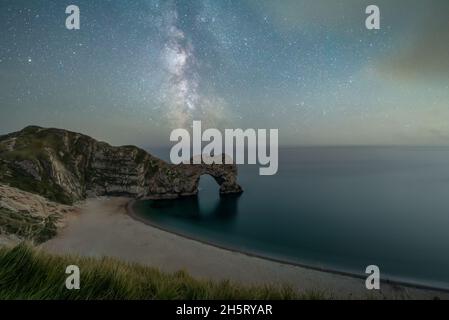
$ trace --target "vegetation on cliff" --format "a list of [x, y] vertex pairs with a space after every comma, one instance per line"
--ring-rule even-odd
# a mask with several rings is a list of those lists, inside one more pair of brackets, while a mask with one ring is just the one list
[[53, 237], [57, 234], [57, 222], [59, 217], [55, 215], [44, 217], [34, 216], [25, 211], [16, 212], [5, 208], [0, 208], [0, 234], [13, 235], [17, 236], [19, 239], [23, 239], [39, 243], [45, 242]]
[[26, 240], [38, 244], [46, 241], [56, 235], [58, 227], [62, 224], [60, 218], [76, 210], [76, 208], [52, 202], [41, 196], [18, 189], [13, 187], [0, 184], [0, 243], [7, 242], [17, 243], [23, 240]]

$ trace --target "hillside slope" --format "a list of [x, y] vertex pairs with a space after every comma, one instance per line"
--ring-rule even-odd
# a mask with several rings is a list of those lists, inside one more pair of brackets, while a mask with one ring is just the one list
[[62, 226], [61, 219], [64, 215], [68, 215], [76, 211], [77, 208], [51, 202], [41, 196], [23, 191], [18, 189], [0, 184], [0, 245], [5, 244], [15, 244], [25, 240], [37, 243], [43, 242], [53, 237], [57, 233], [57, 228]]

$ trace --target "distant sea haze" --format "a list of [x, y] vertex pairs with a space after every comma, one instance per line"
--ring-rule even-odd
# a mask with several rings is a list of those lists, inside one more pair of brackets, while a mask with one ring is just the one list
[[[245, 191], [241, 197], [219, 198], [217, 183], [210, 177], [205, 176], [201, 178], [199, 197], [167, 201], [136, 203], [135, 208], [140, 216], [161, 227], [197, 239], [233, 249], [291, 262], [334, 270], [363, 274], [367, 265], [378, 265], [384, 278], [449, 289], [449, 171], [449, 147], [299, 147], [295, 148], [281, 148], [279, 155], [279, 173], [273, 176], [258, 176], [257, 166], [239, 166], [239, 182]], [[151, 153], [166, 159], [168, 149], [151, 149]]]

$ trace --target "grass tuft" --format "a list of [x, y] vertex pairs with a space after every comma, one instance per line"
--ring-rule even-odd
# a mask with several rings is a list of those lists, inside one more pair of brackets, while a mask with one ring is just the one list
[[[132, 300], [141, 299], [212, 300], [220, 299], [227, 300], [234, 300], [238, 299], [251, 300], [321, 299], [325, 296], [317, 292], [300, 294], [291, 288], [280, 286], [258, 286], [246, 287], [226, 281], [217, 282], [194, 279], [183, 270], [172, 274], [162, 272], [153, 268], [136, 264], [131, 264], [108, 258], [99, 259], [73, 256], [55, 256], [36, 249], [25, 243], [12, 248], [0, 248], [0, 299], [31, 299], [60, 300], [64, 299], [77, 300], [121, 300], [128, 299]], [[80, 267], [81, 290], [66, 290], [65, 285], [66, 276], [65, 271], [68, 265], [76, 265]]]

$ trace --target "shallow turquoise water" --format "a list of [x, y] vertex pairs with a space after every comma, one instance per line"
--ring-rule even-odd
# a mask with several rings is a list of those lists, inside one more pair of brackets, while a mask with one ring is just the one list
[[241, 197], [219, 198], [218, 187], [212, 177], [202, 177], [199, 197], [165, 201], [146, 201], [136, 203], [135, 208], [138, 215], [163, 228], [202, 240], [235, 249], [293, 262], [319, 267], [363, 274], [367, 265], [379, 265], [383, 277], [422, 284], [449, 288], [449, 148], [414, 148], [410, 147], [392, 148], [293, 148], [280, 150], [279, 174], [272, 176], [258, 176], [258, 166], [240, 166], [239, 181], [245, 190]]

